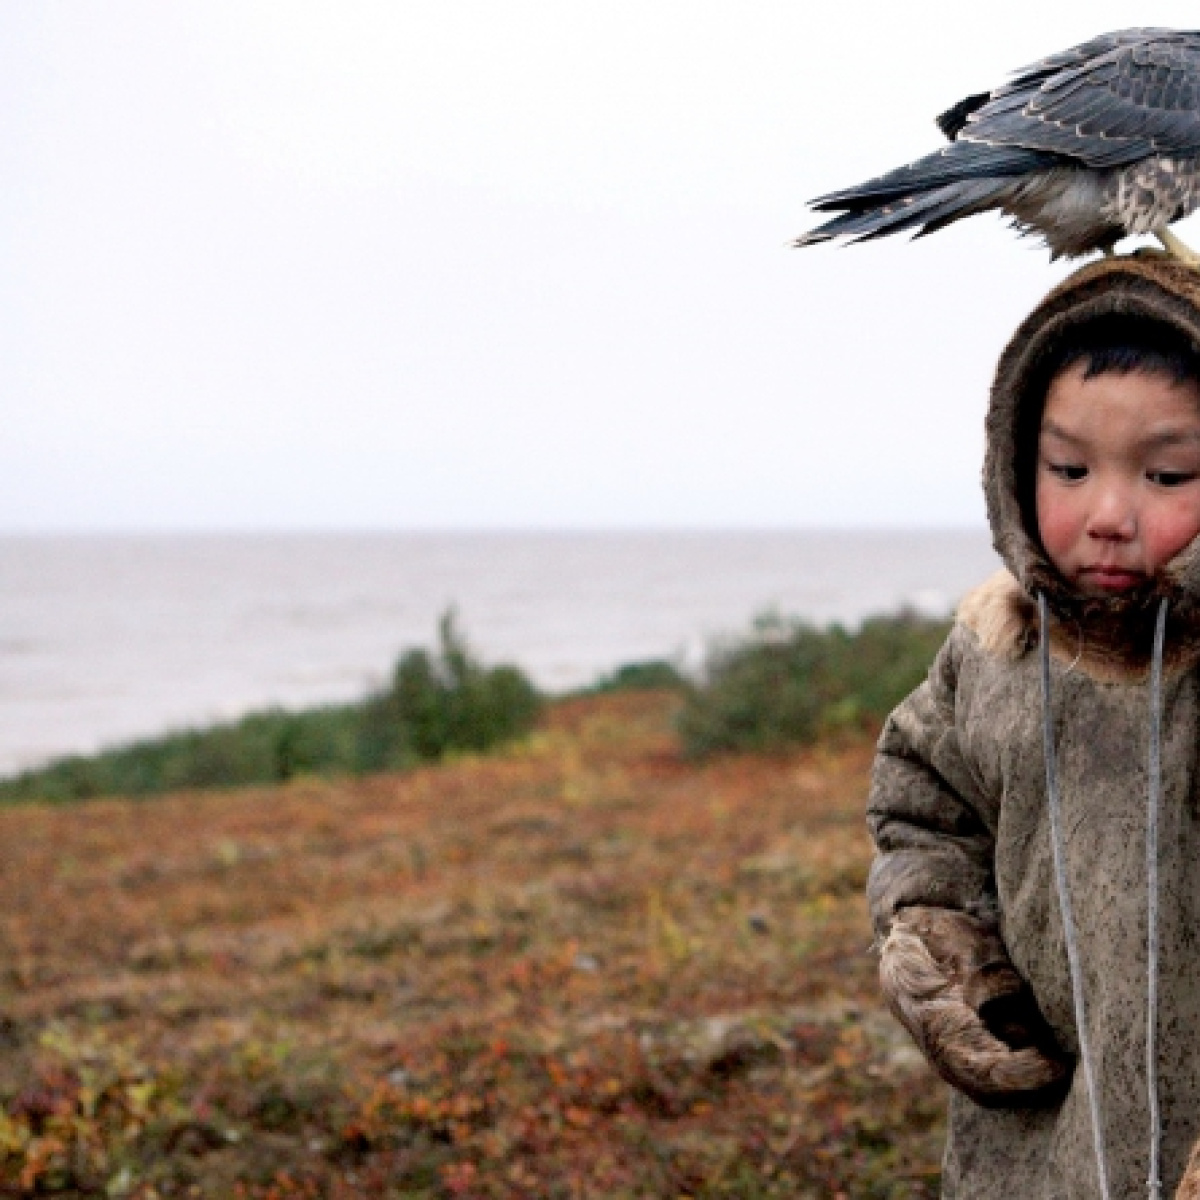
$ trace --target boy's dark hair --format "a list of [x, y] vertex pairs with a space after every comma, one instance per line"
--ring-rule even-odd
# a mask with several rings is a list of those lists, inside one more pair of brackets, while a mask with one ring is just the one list
[[1042, 376], [1046, 384], [1040, 400], [1044, 406], [1045, 393], [1058, 375], [1080, 363], [1085, 363], [1084, 379], [1090, 379], [1106, 373], [1126, 374], [1137, 371], [1168, 376], [1176, 385], [1191, 381], [1200, 385], [1200, 355], [1187, 337], [1178, 329], [1152, 319], [1109, 315], [1072, 328], [1067, 332], [1046, 361]]
[[1200, 388], [1200, 351], [1182, 331], [1164, 322], [1145, 317], [1110, 314], [1074, 325], [1064, 332], [1041, 362], [1024, 395], [1018, 418], [1017, 453], [1018, 496], [1026, 529], [1039, 542], [1035, 500], [1035, 475], [1041, 419], [1049, 389], [1058, 376], [1082, 362], [1086, 380], [1108, 373], [1125, 374], [1140, 372], [1165, 376], [1178, 385], [1190, 382]]

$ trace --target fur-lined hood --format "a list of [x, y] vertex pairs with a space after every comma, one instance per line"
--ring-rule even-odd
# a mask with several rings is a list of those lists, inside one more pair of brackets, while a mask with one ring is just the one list
[[988, 583], [964, 603], [959, 615], [991, 648], [1011, 656], [1036, 643], [1036, 594], [1045, 593], [1054, 620], [1053, 649], [1101, 679], [1140, 676], [1147, 667], [1155, 608], [1162, 594], [1170, 601], [1166, 667], [1177, 668], [1200, 661], [1200, 537], [1176, 556], [1153, 582], [1132, 595], [1109, 598], [1085, 598], [1070, 586], [1048, 560], [1038, 538], [1031, 499], [1038, 416], [1049, 382], [1048, 371], [1064, 338], [1080, 326], [1103, 317], [1126, 316], [1158, 321], [1182, 333], [1200, 355], [1200, 274], [1170, 258], [1141, 256], [1104, 259], [1081, 269], [1053, 290], [1021, 324], [1001, 356], [992, 389], [986, 424], [987, 447], [982, 478], [994, 544], [1009, 573]]

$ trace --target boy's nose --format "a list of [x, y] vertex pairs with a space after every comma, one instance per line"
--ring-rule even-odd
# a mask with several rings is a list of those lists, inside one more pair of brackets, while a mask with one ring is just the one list
[[1110, 489], [1097, 497], [1097, 501], [1090, 514], [1088, 524], [1088, 535], [1094, 538], [1108, 540], [1131, 540], [1137, 533], [1136, 512], [1128, 496], [1120, 489]]

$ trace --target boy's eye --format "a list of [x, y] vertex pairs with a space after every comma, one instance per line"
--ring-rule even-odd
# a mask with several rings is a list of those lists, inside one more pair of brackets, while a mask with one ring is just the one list
[[1147, 477], [1151, 482], [1167, 488], [1177, 487], [1190, 482], [1197, 477], [1194, 472], [1162, 470], [1147, 471]]
[[1068, 482], [1077, 482], [1087, 477], [1089, 469], [1085, 466], [1072, 464], [1052, 464], [1046, 464], [1052, 474]]

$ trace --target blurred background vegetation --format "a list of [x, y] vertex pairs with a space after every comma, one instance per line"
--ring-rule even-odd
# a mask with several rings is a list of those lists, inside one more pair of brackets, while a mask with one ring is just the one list
[[[0, 801], [85, 799], [103, 795], [144, 796], [168, 791], [283, 782], [301, 775], [338, 776], [400, 770], [456, 752], [480, 752], [529, 732], [545, 701], [526, 675], [515, 665], [484, 666], [473, 654], [451, 611], [441, 617], [437, 650], [409, 649], [398, 658], [389, 686], [359, 702], [292, 712], [277, 709], [251, 714], [236, 722], [144, 740], [89, 756], [71, 756], [0, 782]], [[727, 751], [773, 751], [810, 743], [833, 731], [871, 731], [922, 678], [949, 629], [949, 622], [904, 612], [867, 620], [855, 631], [834, 624], [824, 629], [769, 613], [757, 619], [748, 633], [713, 644], [694, 679], [667, 658], [625, 664], [597, 680], [584, 695], [648, 689], [675, 689], [681, 697], [676, 726], [684, 753], [696, 758]]]
[[528, 731], [540, 710], [542, 698], [523, 672], [510, 665], [486, 668], [473, 657], [451, 611], [440, 619], [438, 650], [410, 649], [396, 663], [389, 686], [357, 703], [327, 706], [296, 712], [274, 710], [251, 714], [236, 722], [141, 741], [94, 755], [68, 757], [0, 782], [0, 801], [85, 799], [102, 795], [142, 796], [175, 790], [283, 782], [299, 775], [343, 775], [398, 770], [457, 751], [481, 751]]
[[867, 620], [854, 632], [835, 624], [821, 630], [808, 623], [771, 614], [758, 618], [749, 635], [712, 646], [699, 680], [688, 686], [678, 725], [685, 752], [697, 758], [719, 751], [772, 751], [812, 742], [825, 734], [841, 730], [868, 730], [880, 724], [897, 704], [924, 679], [933, 658], [950, 629], [950, 622], [906, 612]]

